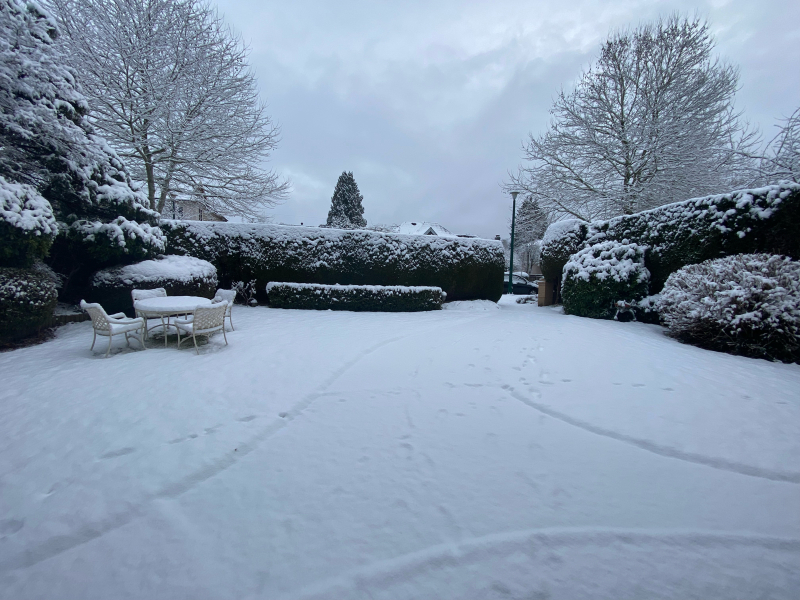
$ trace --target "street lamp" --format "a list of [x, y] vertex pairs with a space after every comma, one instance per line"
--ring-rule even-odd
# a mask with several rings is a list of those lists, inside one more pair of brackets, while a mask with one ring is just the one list
[[510, 252], [509, 278], [508, 283], [508, 294], [513, 295], [513, 267], [514, 249], [515, 227], [516, 203], [516, 199], [519, 193], [518, 191], [511, 191], [510, 193], [512, 197], [512, 225], [511, 229]]

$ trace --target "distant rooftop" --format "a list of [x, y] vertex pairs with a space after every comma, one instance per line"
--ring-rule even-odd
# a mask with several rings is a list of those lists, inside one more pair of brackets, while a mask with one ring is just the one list
[[433, 235], [449, 237], [456, 237], [453, 233], [438, 223], [419, 221], [417, 222], [405, 222], [398, 226], [397, 227], [396, 233], [418, 235]]

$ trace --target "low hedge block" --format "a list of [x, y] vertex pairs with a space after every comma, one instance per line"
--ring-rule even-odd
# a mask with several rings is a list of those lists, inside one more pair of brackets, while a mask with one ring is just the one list
[[167, 290], [168, 295], [187, 295], [213, 298], [218, 287], [216, 268], [207, 261], [189, 256], [163, 256], [157, 259], [97, 271], [92, 278], [86, 300], [90, 302], [99, 302], [109, 314], [121, 311], [133, 316], [131, 293], [132, 289], [152, 289], [162, 287]]
[[53, 312], [57, 303], [57, 290], [52, 280], [40, 272], [24, 269], [0, 267], [0, 346], [36, 335], [51, 324]]
[[368, 286], [346, 285], [304, 284], [285, 282], [272, 282], [266, 286], [270, 306], [278, 308], [388, 312], [406, 312], [440, 310], [446, 297], [441, 288], [426, 286], [407, 287], [403, 286]]
[[650, 275], [645, 266], [645, 248], [634, 244], [621, 244], [614, 242], [604, 242], [584, 249], [573, 255], [564, 267], [562, 290], [564, 313], [591, 318], [612, 319], [617, 312], [617, 302], [634, 303], [647, 295], [648, 285]]
[[222, 286], [229, 287], [233, 281], [256, 281], [258, 301], [266, 301], [266, 286], [270, 281], [327, 284], [402, 286], [433, 286], [443, 288], [449, 300], [487, 299], [497, 301], [503, 293], [504, 258], [502, 245], [498, 241], [468, 238], [398, 234], [372, 231], [274, 225], [171, 221], [163, 221], [161, 227], [167, 238], [167, 253], [184, 254], [206, 259], [216, 266]]
[[585, 247], [604, 241], [639, 244], [648, 248], [645, 264], [651, 275], [650, 294], [659, 293], [670, 274], [686, 265], [735, 254], [762, 252], [786, 255], [796, 259], [800, 257], [800, 184], [786, 182], [762, 188], [741, 190], [678, 202], [639, 213], [596, 222], [568, 221], [553, 224], [546, 234], [542, 250], [542, 271], [548, 279], [556, 279], [571, 255]]

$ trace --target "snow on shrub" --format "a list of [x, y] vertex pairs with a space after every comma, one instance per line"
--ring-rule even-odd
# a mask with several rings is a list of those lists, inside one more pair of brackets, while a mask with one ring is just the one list
[[51, 322], [53, 311], [57, 303], [57, 292], [55, 284], [47, 275], [34, 270], [0, 267], [0, 346], [38, 333]]
[[390, 312], [403, 312], [437, 310], [441, 308], [446, 296], [440, 287], [424, 286], [409, 287], [405, 286], [340, 285], [306, 284], [284, 282], [271, 282], [266, 288], [270, 305], [277, 308]]
[[686, 266], [670, 275], [662, 291], [658, 306], [662, 319], [673, 336], [682, 341], [710, 349], [748, 356], [779, 360], [786, 362], [800, 362], [800, 263], [783, 256], [763, 254], [744, 254], [706, 261], [699, 264]]
[[28, 266], [37, 258], [41, 258], [45, 256], [58, 230], [50, 203], [45, 199], [31, 186], [10, 182], [0, 175], [0, 264], [15, 266]]
[[561, 268], [569, 259], [568, 253], [604, 241], [628, 241], [649, 247], [645, 263], [651, 274], [650, 292], [658, 293], [671, 273], [685, 265], [698, 263], [708, 259], [740, 253], [767, 252], [800, 258], [800, 187], [798, 183], [786, 182], [762, 188], [742, 190], [670, 204], [644, 212], [586, 224], [574, 221], [571, 227], [557, 223], [548, 228], [542, 250], [542, 269], [548, 279], [556, 279]]
[[261, 296], [270, 281], [307, 283], [373, 285], [434, 286], [442, 288], [450, 299], [483, 299], [498, 300], [502, 294], [504, 263], [503, 248], [499, 241], [482, 239], [398, 234], [369, 231], [257, 224], [163, 221], [161, 226], [167, 237], [167, 253], [186, 254], [206, 259], [216, 266], [223, 286], [228, 288], [232, 281], [249, 281], [255, 279]]
[[166, 240], [160, 228], [147, 223], [139, 223], [120, 216], [109, 222], [81, 220], [72, 223], [67, 230], [67, 235], [77, 245], [82, 246], [84, 252], [100, 264], [117, 263], [132, 260], [140, 260], [164, 251], [166, 246]]
[[577, 219], [570, 219], [553, 223], [547, 229], [542, 240], [541, 255], [541, 265], [542, 273], [547, 280], [556, 281], [560, 279], [565, 265], [571, 255], [583, 248], [587, 233], [588, 223]]
[[108, 312], [132, 311], [131, 289], [152, 289], [162, 287], [167, 290], [168, 295], [189, 295], [213, 298], [218, 285], [216, 268], [207, 261], [189, 256], [166, 255], [162, 257], [133, 264], [105, 269], [95, 273], [91, 280], [91, 286], [87, 294], [92, 302], [100, 302]]
[[611, 319], [617, 313], [617, 301], [631, 303], [646, 296], [650, 274], [645, 266], [645, 248], [636, 244], [609, 241], [593, 245], [578, 252], [572, 256], [564, 267], [562, 289], [561, 291], [565, 313], [588, 317]]

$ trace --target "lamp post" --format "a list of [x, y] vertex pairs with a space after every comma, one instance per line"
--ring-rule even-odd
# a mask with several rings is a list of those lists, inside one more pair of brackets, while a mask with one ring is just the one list
[[516, 191], [511, 191], [510, 193], [512, 197], [512, 225], [511, 229], [510, 252], [509, 278], [508, 283], [508, 294], [513, 296], [513, 269], [514, 247], [515, 230], [516, 198], [520, 192]]

